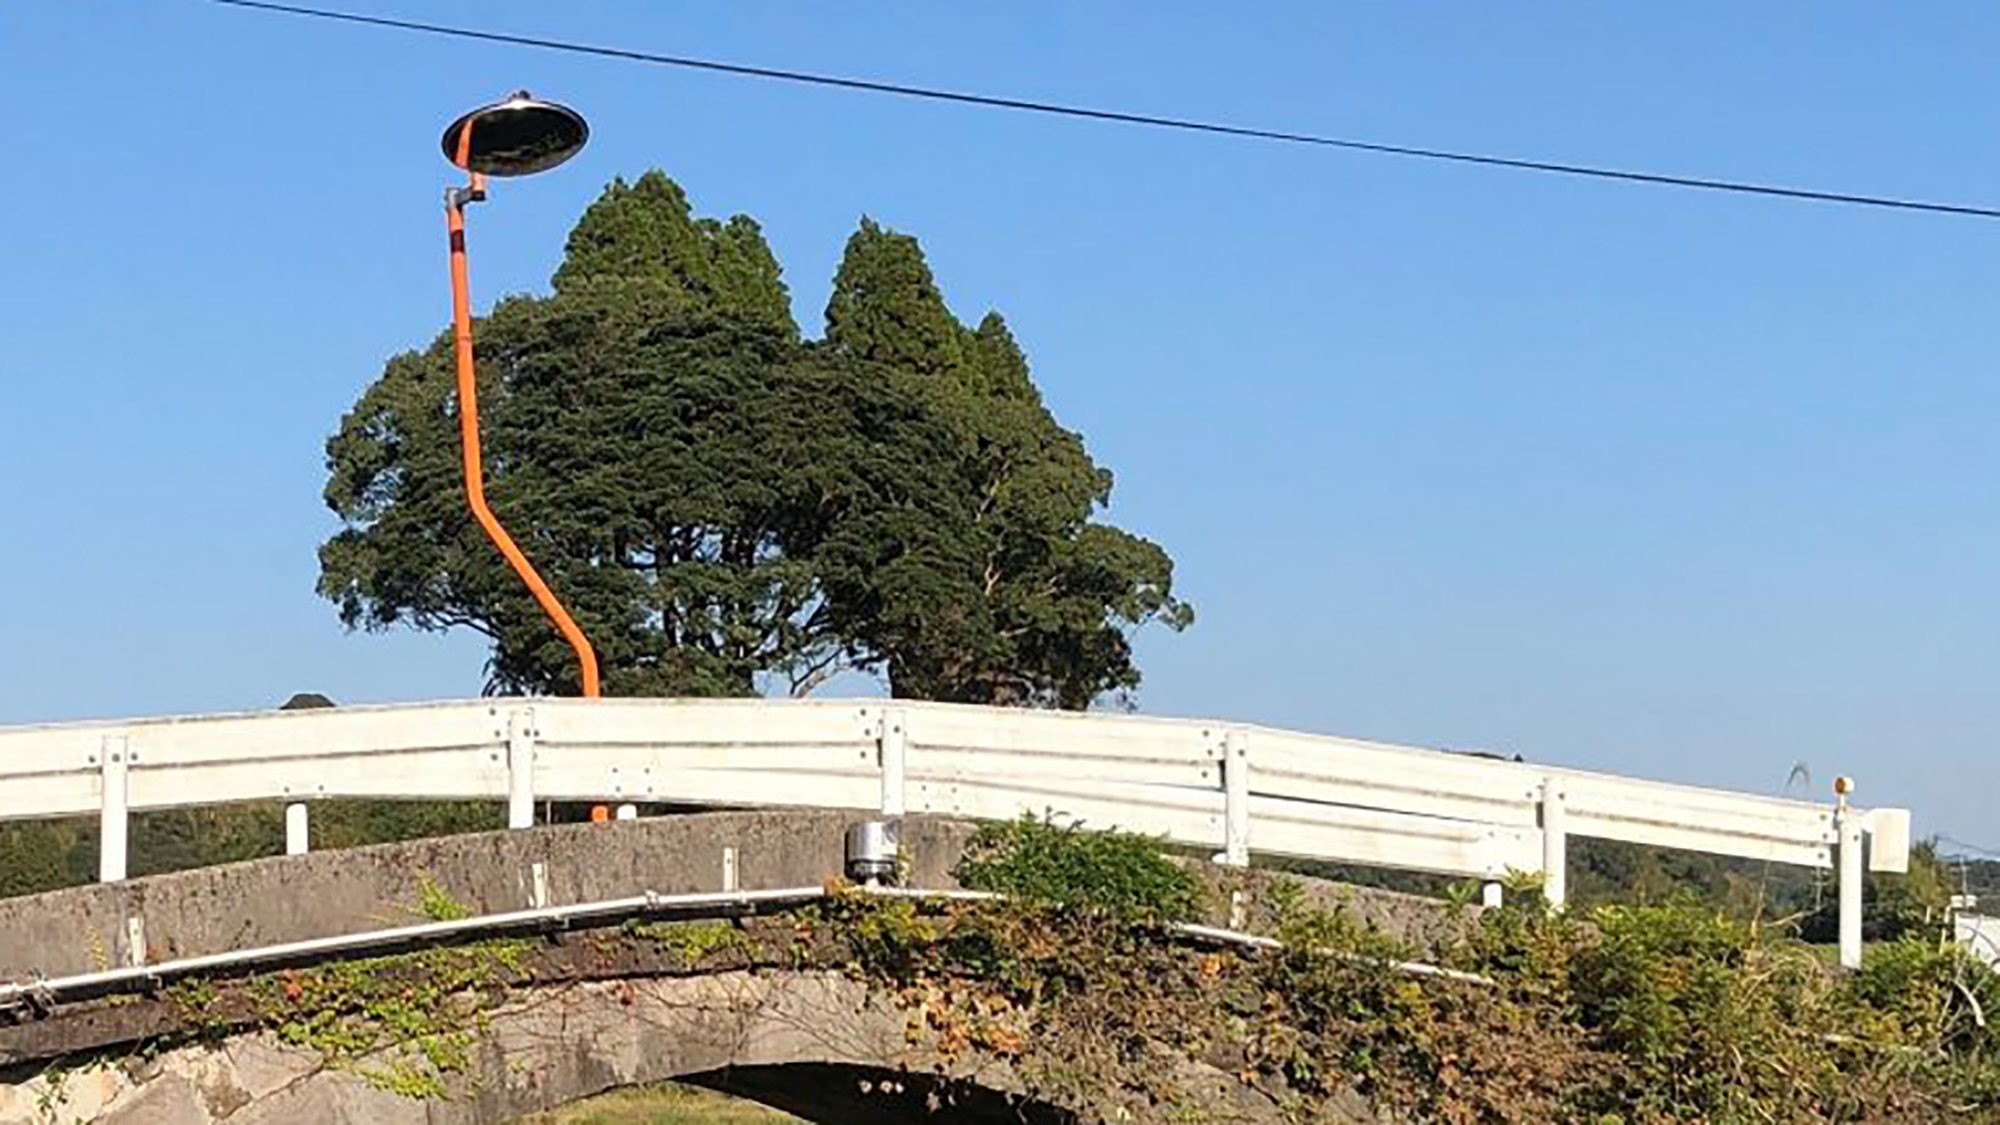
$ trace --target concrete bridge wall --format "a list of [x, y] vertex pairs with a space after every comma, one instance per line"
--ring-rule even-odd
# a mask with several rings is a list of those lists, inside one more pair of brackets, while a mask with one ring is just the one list
[[[403, 843], [285, 856], [0, 900], [0, 980], [71, 974], [184, 957], [383, 928], [425, 920], [413, 910], [426, 877], [477, 914], [639, 895], [810, 886], [841, 875], [844, 831], [861, 813], [809, 810], [724, 812], [458, 835]], [[915, 884], [949, 887], [949, 871], [971, 829], [962, 822], [911, 819], [904, 828]]]
[[[423, 919], [414, 908], [427, 877], [477, 914], [641, 895], [816, 886], [842, 874], [844, 830], [867, 812], [768, 810], [696, 814], [469, 834], [403, 843], [287, 856], [0, 900], [0, 982], [53, 977], [410, 924]], [[910, 885], [932, 889], [955, 888], [950, 874], [975, 826], [966, 821], [914, 816], [902, 820], [901, 843]], [[1211, 923], [1258, 928], [1267, 917], [1264, 873], [1195, 863], [1210, 889]], [[1318, 884], [1314, 894], [1349, 901], [1360, 916], [1394, 933], [1409, 935], [1438, 923], [1440, 904], [1396, 894]]]

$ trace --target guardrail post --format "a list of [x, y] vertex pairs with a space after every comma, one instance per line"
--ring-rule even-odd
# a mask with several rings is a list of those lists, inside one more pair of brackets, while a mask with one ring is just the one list
[[881, 812], [886, 817], [901, 817], [906, 812], [906, 769], [908, 738], [907, 713], [890, 708], [882, 713], [878, 728], [878, 748], [881, 776]]
[[128, 782], [129, 740], [124, 735], [109, 735], [102, 738], [98, 760], [101, 778], [100, 861], [99, 882], [116, 882], [126, 878], [128, 845]]
[[285, 815], [286, 837], [286, 855], [301, 855], [309, 852], [309, 819], [308, 806], [303, 802], [293, 802], [286, 805]]
[[1225, 840], [1224, 863], [1237, 866], [1247, 866], [1250, 858], [1250, 784], [1249, 731], [1230, 729], [1224, 737], [1223, 779], [1225, 790]]
[[1847, 807], [1844, 796], [1835, 816], [1838, 845], [1838, 943], [1840, 964], [1846, 969], [1860, 969], [1862, 961], [1863, 871], [1863, 815]]
[[536, 732], [533, 708], [520, 708], [510, 711], [507, 730], [508, 804], [508, 828], [528, 828], [534, 825], [534, 791], [533, 776]]
[[1561, 908], [1566, 902], [1566, 794], [1553, 779], [1543, 779], [1540, 800], [1540, 825], [1542, 833], [1543, 898], [1551, 908]]

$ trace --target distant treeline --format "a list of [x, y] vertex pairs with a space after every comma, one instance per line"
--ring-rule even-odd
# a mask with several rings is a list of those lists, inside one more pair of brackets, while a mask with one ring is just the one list
[[[132, 818], [128, 856], [130, 875], [142, 876], [283, 854], [285, 838], [283, 803], [253, 803], [136, 813]], [[311, 836], [314, 850], [348, 847], [505, 827], [505, 808], [493, 802], [404, 802], [335, 800], [312, 803]], [[34, 893], [94, 881], [98, 864], [98, 826], [94, 817], [0, 824], [0, 897]]]
[[1950, 893], [1975, 895], [1980, 899], [1978, 911], [1984, 914], [2000, 914], [2000, 860], [1985, 858], [1974, 858], [1953, 856], [1942, 859]]

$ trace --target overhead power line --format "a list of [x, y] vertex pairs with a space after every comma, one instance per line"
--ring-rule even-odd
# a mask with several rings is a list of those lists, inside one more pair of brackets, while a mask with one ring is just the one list
[[2000, 850], [1986, 848], [1940, 833], [1936, 838], [1938, 843], [1949, 845], [1960, 849], [1961, 853], [1971, 853], [1983, 857], [2000, 859]]
[[1703, 177], [1657, 173], [1338, 138], [1328, 136], [966, 92], [625, 49], [258, 0], [210, 0], [225, 6], [469, 40], [534, 48], [740, 76], [1115, 123], [1611, 181], [1980, 218], [2000, 218], [2000, 208], [1811, 189]]

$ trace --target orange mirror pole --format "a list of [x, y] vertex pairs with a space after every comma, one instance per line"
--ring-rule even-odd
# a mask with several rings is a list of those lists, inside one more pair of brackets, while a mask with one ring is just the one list
[[[471, 171], [468, 187], [449, 189], [446, 197], [461, 442], [467, 503], [473, 515], [575, 652], [580, 666], [582, 695], [597, 698], [600, 694], [598, 660], [588, 639], [492, 512], [485, 497], [477, 408], [476, 374], [472, 338], [463, 205], [484, 199], [484, 176]], [[460, 130], [458, 164], [469, 169], [470, 122]]]

